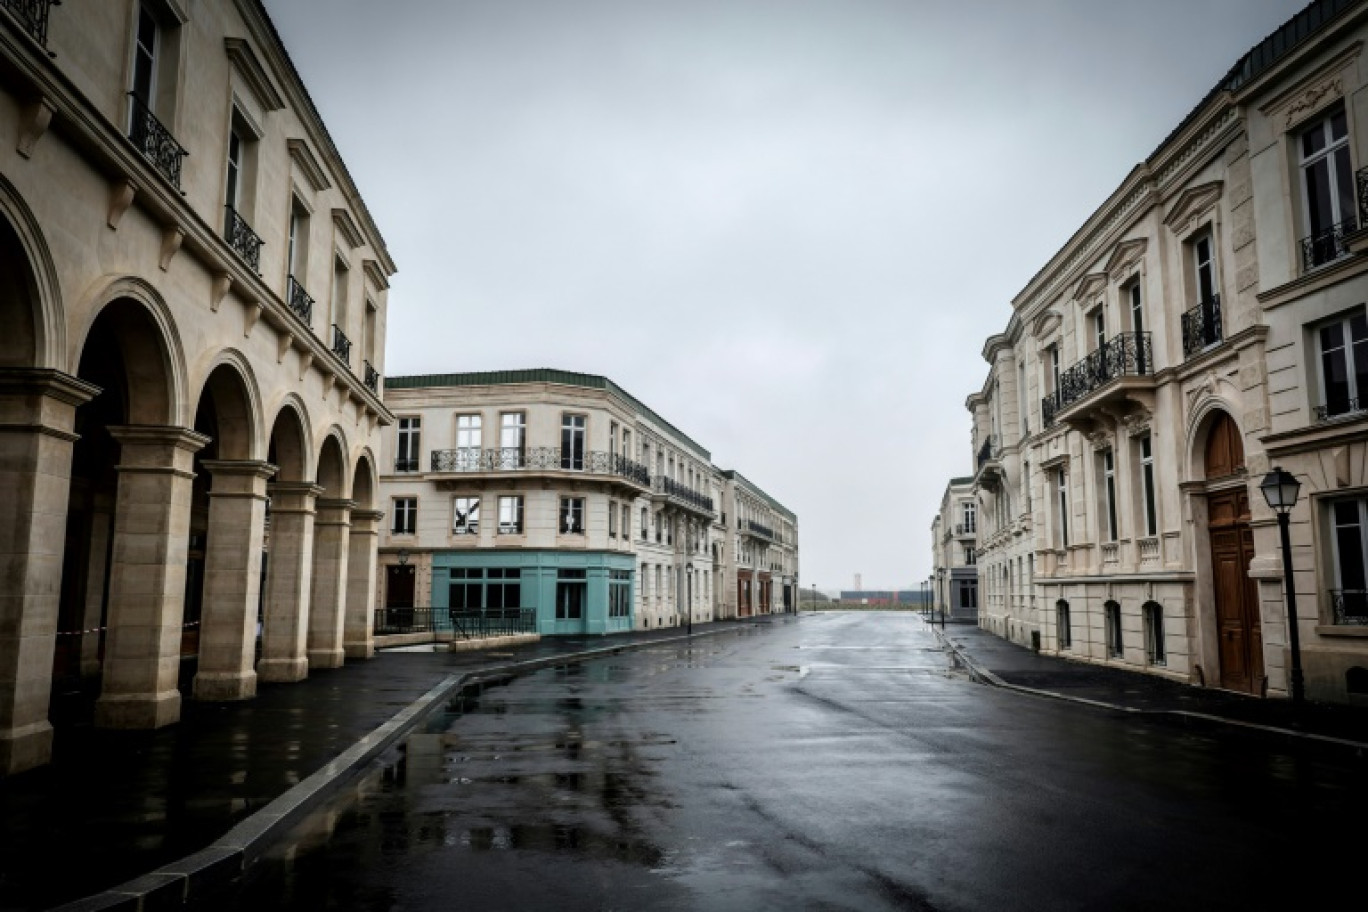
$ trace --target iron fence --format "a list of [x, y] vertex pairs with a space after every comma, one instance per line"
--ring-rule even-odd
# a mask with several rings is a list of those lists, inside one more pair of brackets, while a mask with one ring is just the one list
[[1337, 259], [1350, 253], [1344, 238], [1358, 229], [1358, 218], [1354, 215], [1349, 215], [1340, 222], [1330, 226], [1315, 234], [1301, 240], [1303, 270], [1308, 271]]
[[246, 221], [231, 205], [225, 205], [225, 237], [232, 249], [255, 271], [260, 272], [260, 253], [263, 242]]
[[1331, 602], [1335, 625], [1363, 625], [1368, 624], [1368, 591], [1362, 590], [1341, 589], [1330, 590]]
[[1060, 375], [1060, 388], [1057, 394], [1060, 409], [1084, 398], [1104, 385], [1123, 376], [1143, 376], [1153, 372], [1153, 360], [1150, 332], [1124, 332], [1117, 335]]
[[1219, 294], [1214, 294], [1193, 308], [1181, 315], [1181, 323], [1184, 357], [1191, 357], [1222, 341], [1223, 337], [1222, 315]]
[[532, 633], [537, 632], [536, 610], [532, 608], [486, 608], [482, 609], [448, 609], [447, 616], [454, 636], [464, 639], [471, 639]]
[[49, 15], [51, 6], [60, 4], [60, 0], [0, 0], [0, 6], [8, 12], [18, 23], [21, 27], [41, 45], [46, 47]]
[[181, 184], [182, 162], [188, 153], [138, 96], [130, 92], [131, 108], [129, 139], [133, 144], [163, 175], [178, 191]]
[[290, 274], [287, 285], [287, 302], [291, 310], [307, 324], [311, 324], [312, 312], [315, 301], [306, 291], [302, 285], [294, 276]]
[[684, 503], [701, 511], [712, 513], [714, 508], [712, 498], [697, 491], [679, 482], [664, 476], [656, 476], [654, 480], [654, 490], [670, 498]]
[[332, 352], [350, 367], [350, 361], [351, 341], [344, 333], [338, 325], [332, 324], [333, 333]]
[[600, 451], [593, 451], [571, 455], [556, 447], [509, 447], [482, 449], [478, 447], [459, 447], [430, 451], [431, 470], [435, 472], [493, 472], [535, 470], [560, 470], [602, 475], [617, 475], [644, 487], [650, 486], [650, 476], [645, 466], [619, 454]]

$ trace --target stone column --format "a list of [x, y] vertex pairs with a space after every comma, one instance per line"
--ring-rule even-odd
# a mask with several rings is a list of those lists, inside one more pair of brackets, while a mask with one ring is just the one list
[[86, 598], [81, 626], [80, 671], [82, 677], [97, 677], [101, 669], [99, 653], [101, 636], [98, 631], [103, 617], [105, 592], [102, 582], [106, 577], [109, 547], [113, 524], [113, 497], [100, 496], [91, 517], [86, 574]]
[[306, 653], [314, 542], [315, 500], [324, 488], [305, 482], [277, 482], [267, 487], [271, 502], [271, 526], [264, 607], [262, 657], [257, 666], [258, 679], [269, 682], [295, 682], [307, 678], [308, 664]]
[[348, 570], [350, 513], [354, 501], [341, 499], [318, 499], [315, 520], [312, 579], [312, 594], [309, 613], [307, 651], [309, 669], [340, 667], [344, 661], [343, 637]]
[[368, 510], [352, 510], [348, 544], [348, 570], [344, 638], [344, 650], [347, 658], [370, 658], [374, 655], [373, 631], [379, 523], [384, 517], [384, 512]]
[[255, 650], [256, 628], [261, 583], [260, 576], [266, 502], [266, 481], [276, 473], [276, 467], [261, 461], [204, 460], [201, 464], [212, 477], [207, 535], [199, 663], [192, 690], [196, 699], [215, 701], [247, 699], [256, 694]]
[[111, 426], [109, 430], [121, 447], [108, 602], [108, 632], [106, 638], [102, 693], [94, 709], [97, 727], [145, 729], [165, 726], [179, 720], [181, 698], [178, 687], [193, 473], [193, 455], [210, 439], [187, 428], [157, 426]]
[[54, 370], [0, 369], [0, 516], [0, 777], [48, 763], [51, 755], [52, 729], [47, 717], [61, 586], [65, 530], [76, 407], [98, 394], [98, 388]]

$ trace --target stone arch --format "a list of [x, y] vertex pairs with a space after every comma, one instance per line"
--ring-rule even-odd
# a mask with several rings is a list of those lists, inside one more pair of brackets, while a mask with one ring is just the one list
[[12, 184], [0, 173], [0, 316], [6, 329], [0, 340], [0, 367], [45, 367], [66, 370], [66, 322], [55, 265], [37, 220]]
[[281, 404], [272, 423], [267, 443], [267, 461], [279, 467], [276, 481], [293, 482], [309, 481], [313, 476], [312, 448], [307, 444], [313, 437], [309, 422], [307, 409], [296, 394], [290, 392]]
[[318, 496], [328, 499], [341, 499], [347, 496], [348, 467], [346, 455], [347, 445], [340, 429], [333, 427], [326, 435], [319, 450], [315, 482], [324, 491]]
[[1221, 398], [1211, 397], [1200, 404], [1193, 412], [1189, 420], [1186, 451], [1187, 475], [1186, 480], [1206, 480], [1207, 451], [1213, 430], [1229, 422], [1242, 448], [1244, 432], [1234, 417], [1235, 409]]
[[360, 509], [370, 510], [375, 508], [375, 495], [378, 488], [373, 458], [369, 448], [364, 448], [358, 459], [353, 476], [351, 492], [351, 498]]
[[101, 343], [112, 343], [117, 346], [126, 380], [127, 421], [132, 424], [186, 426], [189, 421], [185, 404], [187, 384], [184, 352], [169, 309], [159, 293], [144, 280], [134, 277], [121, 277], [105, 281], [91, 299], [99, 304], [90, 308], [91, 315], [72, 356], [72, 373], [81, 375], [82, 366]]
[[201, 413], [207, 407], [213, 411], [214, 432], [211, 446], [216, 458], [238, 460], [259, 459], [264, 454], [261, 399], [254, 374], [244, 356], [239, 351], [228, 349], [215, 359], [196, 399], [196, 429], [209, 434], [199, 427]]

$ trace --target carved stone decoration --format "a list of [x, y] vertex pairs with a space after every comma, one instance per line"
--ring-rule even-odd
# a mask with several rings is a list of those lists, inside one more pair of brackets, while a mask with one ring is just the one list
[[116, 230], [124, 214], [131, 205], [136, 195], [136, 188], [131, 180], [124, 179], [111, 184], [109, 206], [107, 217], [107, 225], [112, 230]]
[[1147, 410], [1142, 409], [1126, 415], [1121, 418], [1121, 422], [1127, 436], [1133, 438], [1151, 433], [1151, 413]]
[[244, 328], [243, 332], [244, 338], [250, 337], [252, 330], [259, 320], [264, 309], [262, 304], [258, 301], [254, 300], [244, 302]]
[[1351, 482], [1350, 453], [1348, 447], [1339, 447], [1332, 451], [1336, 486], [1341, 488], [1349, 486]]
[[301, 355], [300, 361], [301, 365], [299, 380], [303, 381], [310, 369], [313, 361], [313, 355], [312, 351], [306, 349]]
[[185, 236], [185, 231], [178, 225], [167, 226], [163, 231], [162, 246], [159, 261], [159, 266], [162, 271], [168, 271], [170, 263], [180, 248]]
[[1111, 444], [1111, 436], [1104, 431], [1088, 431], [1086, 436], [1095, 451], [1100, 451], [1109, 448]]
[[1308, 88], [1289, 105], [1285, 112], [1284, 130], [1292, 127], [1303, 115], [1315, 111], [1327, 101], [1343, 96], [1343, 76], [1336, 76], [1317, 85]]
[[1090, 299], [1098, 295], [1105, 289], [1108, 279], [1107, 273], [1090, 273], [1080, 280], [1075, 289], [1074, 300], [1081, 301]]
[[1145, 252], [1148, 242], [1147, 238], [1138, 238], [1119, 243], [1109, 258], [1104, 268], [1107, 275], [1114, 281], [1120, 280], [1136, 267]]
[[46, 132], [50, 124], [55, 108], [51, 101], [45, 97], [40, 97], [23, 108], [21, 115], [20, 126], [16, 151], [25, 158], [29, 158], [37, 142]]
[[278, 338], [278, 346], [277, 363], [283, 363], [284, 356], [290, 350], [294, 337], [293, 333], [287, 331], [280, 334]]
[[213, 278], [211, 285], [210, 308], [212, 312], [217, 312], [223, 299], [231, 288], [231, 279], [227, 273], [218, 273]]
[[1058, 329], [1062, 323], [1062, 316], [1058, 311], [1051, 309], [1046, 311], [1035, 319], [1031, 331], [1034, 338], [1038, 340], [1043, 340]]
[[1182, 235], [1202, 216], [1212, 209], [1221, 196], [1223, 188], [1223, 181], [1215, 181], [1188, 188], [1182, 192], [1165, 217], [1164, 222], [1175, 234]]

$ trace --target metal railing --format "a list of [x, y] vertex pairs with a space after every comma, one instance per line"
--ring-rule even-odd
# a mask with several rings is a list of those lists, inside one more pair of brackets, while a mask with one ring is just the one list
[[395, 472], [415, 472], [419, 471], [419, 460], [415, 458], [401, 459], [396, 457], [395, 464]]
[[1368, 624], [1368, 591], [1344, 589], [1340, 590], [1330, 590], [1331, 604], [1335, 625], [1361, 625]]
[[650, 476], [645, 466], [619, 454], [600, 451], [585, 452], [581, 458], [570, 458], [559, 447], [505, 448], [481, 449], [476, 446], [431, 451], [431, 470], [435, 472], [491, 472], [537, 470], [562, 470], [603, 475], [616, 475], [644, 487], [650, 486]]
[[955, 534], [957, 536], [972, 535], [976, 534], [976, 524], [970, 523], [959, 523], [954, 526]]
[[1359, 170], [1356, 175], [1356, 186], [1358, 206], [1359, 224], [1368, 225], [1368, 166]]
[[350, 366], [350, 361], [351, 341], [337, 325], [333, 323], [332, 327], [333, 331], [332, 350], [337, 356]]
[[163, 175], [176, 189], [180, 189], [183, 158], [189, 154], [138, 96], [130, 92], [131, 108], [129, 139], [133, 144]]
[[287, 284], [287, 303], [291, 310], [307, 324], [311, 324], [313, 308], [315, 301], [306, 291], [302, 285], [294, 276], [290, 274]]
[[1341, 398], [1330, 402], [1324, 405], [1315, 406], [1314, 410], [1317, 422], [1324, 422], [1331, 418], [1358, 413], [1364, 411], [1364, 407], [1358, 398]]
[[654, 480], [654, 491], [702, 511], [712, 513], [714, 509], [712, 498], [666, 476], [656, 476]]
[[366, 386], [373, 392], [378, 392], [380, 376], [368, 360], [363, 360], [364, 371], [364, 375], [363, 379]]
[[767, 526], [753, 520], [745, 520], [745, 526], [746, 530], [752, 533], [771, 540], [775, 539], [774, 532]]
[[488, 608], [484, 609], [451, 609], [446, 613], [454, 635], [463, 639], [470, 639], [533, 633], [537, 632], [536, 610], [532, 608]]
[[251, 227], [231, 205], [225, 205], [225, 238], [236, 253], [255, 271], [260, 272], [260, 253], [263, 242]]
[[978, 452], [977, 457], [977, 465], [980, 469], [989, 461], [994, 458], [996, 452], [993, 437], [990, 436], [985, 439]]
[[1060, 388], [1058, 392], [1058, 408], [1062, 409], [1086, 397], [1109, 382], [1124, 376], [1145, 376], [1153, 372], [1153, 361], [1150, 332], [1124, 332], [1117, 335], [1060, 375]]
[[375, 609], [373, 634], [380, 635], [431, 632], [433, 628], [431, 608], [405, 607], [384, 607]]
[[1057, 392], [1045, 397], [1041, 399], [1042, 425], [1047, 428], [1053, 426], [1056, 414], [1059, 408], [1059, 394]]
[[1338, 223], [1334, 224], [1315, 234], [1301, 240], [1303, 269], [1307, 271], [1330, 262], [1348, 254], [1349, 250], [1345, 240], [1346, 235], [1354, 233], [1358, 227], [1358, 218], [1351, 214]]
[[18, 23], [29, 34], [41, 45], [46, 47], [49, 14], [51, 6], [60, 4], [60, 0], [0, 0], [0, 7], [6, 10]]
[[1222, 341], [1223, 335], [1222, 315], [1219, 293], [1212, 296], [1181, 315], [1181, 327], [1184, 356], [1191, 357]]

